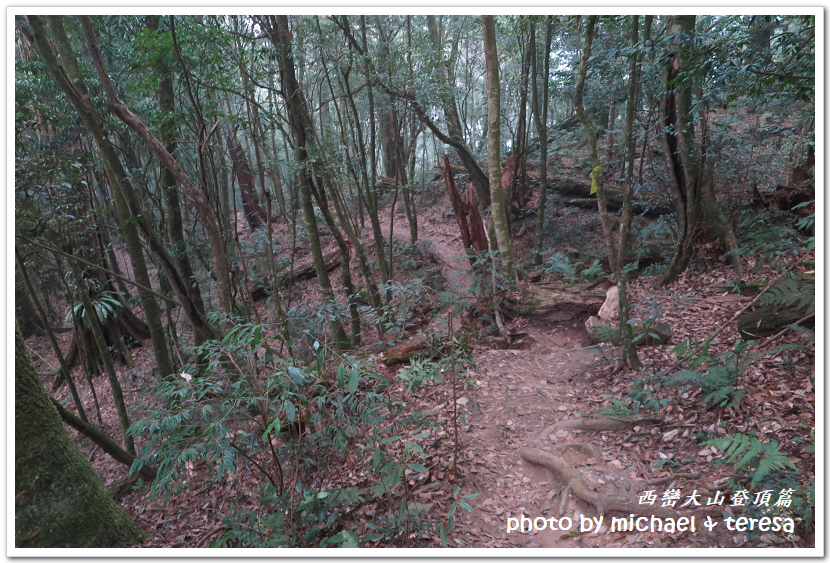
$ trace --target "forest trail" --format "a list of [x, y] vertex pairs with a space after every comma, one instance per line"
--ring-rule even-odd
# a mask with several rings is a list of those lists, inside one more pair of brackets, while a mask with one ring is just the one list
[[[460, 469], [464, 494], [479, 493], [479, 497], [471, 502], [473, 513], [459, 511], [454, 539], [460, 547], [529, 547], [546, 548], [603, 547], [608, 545], [608, 536], [577, 535], [563, 539], [564, 532], [506, 533], [507, 517], [567, 516], [579, 522], [578, 514], [596, 515], [592, 508], [568, 495], [565, 505], [560, 507], [564, 484], [557, 484], [549, 471], [523, 462], [516, 452], [525, 446], [552, 452], [573, 466], [589, 464], [602, 471], [618, 472], [623, 464], [613, 456], [603, 456], [603, 443], [598, 433], [567, 429], [551, 430], [554, 423], [580, 419], [580, 411], [594, 411], [601, 402], [606, 382], [596, 379], [597, 363], [603, 359], [602, 350], [591, 343], [580, 319], [555, 323], [517, 319], [512, 323], [528, 334], [529, 349], [474, 349], [474, 387], [462, 395], [461, 439], [465, 460]], [[419, 230], [419, 238], [431, 244], [451, 289], [458, 297], [467, 292], [470, 283], [469, 264], [463, 255], [454, 220], [446, 219], [441, 223], [429, 223]]]

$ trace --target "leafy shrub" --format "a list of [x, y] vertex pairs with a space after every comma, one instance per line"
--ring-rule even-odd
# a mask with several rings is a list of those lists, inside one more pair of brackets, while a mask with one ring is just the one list
[[[96, 315], [101, 325], [105, 327], [111, 322], [116, 320], [124, 308], [118, 298], [124, 295], [113, 291], [105, 291], [102, 285], [98, 280], [92, 279], [85, 279], [87, 290], [91, 290], [92, 295], [91, 298]], [[87, 316], [83, 303], [79, 301], [71, 305], [65, 316], [65, 324], [71, 324], [73, 318], [78, 318], [82, 322], [84, 329], [91, 330], [90, 320]]]
[[[310, 363], [279, 356], [272, 334], [279, 334], [271, 324], [241, 323], [230, 329], [222, 340], [206, 342], [198, 351], [205, 364], [185, 366], [179, 376], [157, 382], [155, 393], [167, 407], [148, 409], [149, 416], [134, 422], [129, 432], [149, 438], [132, 468], [135, 473], [145, 464], [153, 464], [159, 473], [152, 486], [155, 494], [166, 494], [183, 486], [187, 473], [197, 465], [216, 470], [212, 478], [218, 481], [244, 464], [261, 475], [263, 484], [257, 510], [238, 505], [225, 522], [226, 532], [214, 545], [277, 547], [306, 547], [330, 545], [403, 544], [443, 525], [438, 518], [426, 518], [428, 508], [413, 501], [412, 487], [426, 482], [430, 475], [420, 441], [432, 435], [432, 421], [419, 413], [406, 412], [405, 404], [380, 393], [389, 383], [366, 362], [339, 356], [330, 356], [318, 342], [312, 347], [317, 357]], [[365, 521], [371, 532], [358, 535], [355, 530]], [[351, 469], [348, 475], [340, 470], [348, 459]], [[359, 473], [364, 477], [359, 486], [353, 477]]]
[[427, 385], [432, 382], [444, 382], [440, 376], [441, 369], [439, 364], [434, 361], [426, 359], [412, 358], [409, 365], [398, 369], [397, 377], [405, 383], [409, 391], [414, 390]]

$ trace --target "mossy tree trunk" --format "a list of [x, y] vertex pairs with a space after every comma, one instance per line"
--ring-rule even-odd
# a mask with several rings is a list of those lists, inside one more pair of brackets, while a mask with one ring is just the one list
[[71, 548], [126, 547], [140, 542], [142, 534], [126, 512], [109, 497], [103, 484], [62, 425], [61, 420], [34, 368], [20, 332], [16, 330], [15, 357], [15, 548], [42, 548], [46, 547]]
[[486, 72], [488, 121], [488, 163], [491, 206], [491, 224], [493, 228], [503, 271], [508, 283], [518, 282], [517, 273], [514, 265], [512, 244], [507, 220], [505, 196], [502, 185], [502, 168], [500, 160], [500, 144], [501, 140], [499, 64], [496, 45], [494, 16], [484, 16], [482, 18]]

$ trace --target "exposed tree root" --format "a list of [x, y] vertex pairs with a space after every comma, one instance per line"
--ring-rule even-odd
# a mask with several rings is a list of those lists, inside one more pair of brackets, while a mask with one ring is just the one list
[[601, 453], [598, 447], [593, 444], [588, 443], [576, 442], [569, 442], [561, 444], [562, 449], [568, 448], [572, 448], [581, 452], [585, 455], [591, 458], [600, 459]]
[[700, 478], [700, 474], [696, 473], [685, 473], [683, 474], [673, 474], [665, 477], [648, 480], [643, 480], [642, 483], [647, 486], [654, 486], [663, 484], [671, 482], [677, 480], [695, 480]]
[[655, 423], [662, 420], [654, 417], [639, 417], [637, 418], [608, 418], [588, 419], [578, 420], [574, 419], [557, 422], [546, 429], [542, 435], [546, 436], [558, 428], [566, 428], [574, 430], [597, 431], [619, 431], [628, 430], [636, 426]]
[[676, 518], [687, 515], [664, 507], [638, 504], [631, 501], [596, 492], [591, 491], [581, 472], [573, 467], [561, 458], [534, 448], [521, 448], [518, 452], [521, 457], [528, 462], [547, 468], [566, 483], [566, 489], [570, 489], [576, 497], [595, 507], [600, 516], [612, 511]]

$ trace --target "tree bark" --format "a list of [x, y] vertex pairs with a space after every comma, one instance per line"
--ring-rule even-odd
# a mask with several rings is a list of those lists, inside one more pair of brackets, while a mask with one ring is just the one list
[[135, 204], [136, 198], [119, 157], [104, 131], [101, 117], [94, 108], [74, 54], [65, 33], [61, 16], [46, 16], [52, 40], [57, 52], [52, 49], [47, 36], [46, 26], [40, 16], [27, 16], [33, 31], [35, 43], [49, 71], [78, 112], [82, 120], [92, 134], [113, 192], [117, 212], [136, 280], [139, 285], [139, 293], [147, 320], [155, 359], [160, 373], [164, 375], [172, 373], [173, 369], [162, 326], [160, 309], [152, 294], [145, 289], [151, 287], [150, 280], [136, 223], [146, 221]]
[[21, 335], [16, 331], [15, 364], [15, 548], [57, 547], [61, 548], [126, 547], [138, 543], [143, 536], [127, 513], [111, 499], [90, 464], [69, 437], [34, 368]]
[[[298, 181], [303, 210], [311, 248], [325, 304], [332, 309], [336, 309], [336, 303], [328, 274], [324, 264], [318, 229], [312, 199], [312, 179], [308, 154], [308, 147], [313, 145], [313, 140], [308, 136], [311, 131], [311, 121], [307, 111], [305, 98], [296, 78], [290, 40], [292, 36], [289, 29], [287, 15], [268, 16], [266, 23], [269, 37], [278, 52], [281, 84], [288, 112], [289, 123], [293, 139], [295, 161], [299, 164]], [[336, 318], [329, 318], [329, 328], [337, 346], [343, 348], [351, 345], [340, 320]]]
[[229, 152], [240, 189], [244, 216], [252, 232], [261, 227], [267, 222], [258, 198], [254, 180], [248, 160], [237, 138], [233, 128], [229, 128], [227, 139], [228, 152]]
[[[444, 155], [444, 177], [459, 228], [463, 244], [465, 250], [471, 247], [478, 252], [486, 252], [488, 248], [487, 237], [479, 209], [475, 201], [474, 189], [468, 184], [466, 200], [462, 200], [455, 183], [453, 171], [449, 161], [449, 157]], [[472, 266], [477, 260], [470, 255], [469, 260]]]
[[542, 108], [539, 107], [538, 76], [538, 68], [537, 51], [535, 41], [535, 22], [531, 28], [531, 41], [533, 45], [533, 67], [532, 100], [534, 119], [540, 144], [539, 153], [539, 182], [540, 182], [535, 229], [535, 251], [534, 262], [536, 266], [541, 266], [543, 259], [542, 253], [544, 246], [544, 225], [547, 189], [547, 121], [549, 102], [549, 77], [550, 55], [553, 28], [550, 15], [546, 18], [545, 33], [545, 47], [543, 51], [544, 58], [543, 83], [541, 92]]
[[506, 214], [505, 195], [502, 188], [502, 168], [500, 160], [500, 143], [501, 143], [499, 66], [496, 45], [494, 16], [482, 16], [487, 87], [488, 131], [488, 157], [489, 183], [492, 204], [491, 219], [503, 270], [506, 278], [510, 284], [518, 282], [518, 275], [514, 265], [512, 244]]
[[[439, 136], [441, 141], [454, 147], [465, 168], [470, 176], [470, 180], [475, 186], [480, 203], [486, 208], [491, 205], [491, 189], [489, 185], [489, 178], [478, 164], [464, 141], [464, 137], [456, 101], [454, 95], [448, 93], [442, 96], [442, 103], [448, 134]], [[427, 22], [433, 49], [438, 57], [442, 58], [443, 47], [435, 16], [427, 15]], [[451, 90], [455, 83], [450, 63], [446, 62], [447, 85]]]

